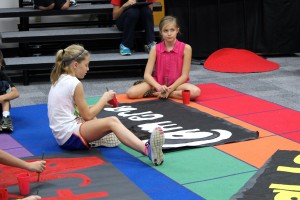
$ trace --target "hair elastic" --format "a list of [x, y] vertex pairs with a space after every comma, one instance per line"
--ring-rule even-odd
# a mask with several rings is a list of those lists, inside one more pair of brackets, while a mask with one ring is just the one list
[[85, 51], [85, 49], [83, 49], [79, 54], [67, 60], [65, 60], [63, 61], [67, 63], [74, 60], [81, 56]]

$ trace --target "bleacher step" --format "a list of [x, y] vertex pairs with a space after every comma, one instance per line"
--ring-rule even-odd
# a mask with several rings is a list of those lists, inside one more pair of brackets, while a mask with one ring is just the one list
[[[137, 52], [129, 56], [122, 56], [118, 53], [107, 53], [91, 54], [90, 67], [110, 67], [112, 68], [118, 66], [122, 66], [124, 67], [129, 66], [140, 65], [145, 67], [148, 59], [148, 53], [141, 52]], [[35, 56], [31, 57], [21, 57], [9, 58], [5, 58], [5, 64], [6, 62], [5, 70], [33, 70], [50, 69], [53, 67], [55, 60], [55, 56]]]
[[[110, 3], [110, 0], [77, 0], [78, 5], [79, 4], [84, 3]], [[24, 1], [20, 2], [19, 0], [19, 4], [22, 5], [19, 7], [29, 6], [33, 6], [33, 1], [28, 1], [30, 2]]]
[[[64, 41], [84, 40], [105, 39], [117, 39], [122, 38], [122, 31], [120, 31], [115, 27], [106, 27], [102, 28], [83, 28], [69, 29], [49, 30], [27, 31], [5, 32], [1, 32], [2, 43], [18, 43], [16, 42], [23, 43], [33, 42]], [[144, 31], [136, 31], [135, 37], [139, 38], [144, 36]], [[158, 36], [159, 28], [155, 27], [156, 36]]]
[[[77, 7], [73, 6], [66, 10], [52, 10], [44, 11], [32, 8], [33, 7], [26, 7], [18, 8], [20, 7], [12, 8], [0, 8], [0, 18], [22, 17], [42, 16], [46, 16], [67, 15], [88, 14], [99, 14], [99, 13], [103, 14], [108, 13], [106, 14], [111, 14], [113, 8], [113, 4], [96, 4], [82, 3], [84, 4], [79, 4]], [[162, 5], [158, 2], [154, 2], [153, 5], [153, 10], [156, 11], [161, 11], [162, 9]]]

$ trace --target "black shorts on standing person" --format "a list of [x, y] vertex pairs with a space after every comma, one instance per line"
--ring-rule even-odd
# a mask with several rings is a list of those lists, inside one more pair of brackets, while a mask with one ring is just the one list
[[3, 70], [5, 64], [2, 52], [0, 51], [0, 101], [0, 110], [2, 114], [1, 117], [0, 128], [0, 132], [7, 133], [11, 133], [13, 130], [12, 120], [10, 114], [10, 101], [14, 99], [19, 97], [19, 93], [13, 82], [11, 80], [5, 73]]

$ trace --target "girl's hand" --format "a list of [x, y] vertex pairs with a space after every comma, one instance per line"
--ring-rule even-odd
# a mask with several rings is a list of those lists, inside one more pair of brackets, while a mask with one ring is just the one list
[[165, 93], [168, 92], [169, 88], [165, 85], [160, 85], [154, 89], [156, 90], [156, 91], [161, 93]]
[[159, 98], [165, 99], [168, 98], [168, 97], [171, 92], [170, 88], [165, 85], [162, 85], [159, 90], [159, 96], [158, 94]]
[[46, 167], [46, 161], [44, 160], [39, 160], [41, 161], [29, 162], [28, 163], [28, 170], [33, 172], [37, 172], [40, 173], [44, 171]]
[[24, 200], [37, 200], [42, 199], [42, 197], [37, 195], [31, 195], [31, 196], [21, 199]]
[[129, 0], [122, 6], [127, 7], [134, 5], [136, 2], [136, 0]]
[[117, 94], [112, 90], [110, 90], [104, 93], [102, 98], [105, 98], [106, 99], [106, 103], [107, 102], [113, 99], [115, 94]]

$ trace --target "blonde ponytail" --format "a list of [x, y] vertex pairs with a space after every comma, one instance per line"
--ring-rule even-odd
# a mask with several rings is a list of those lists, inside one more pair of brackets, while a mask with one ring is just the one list
[[54, 67], [53, 68], [50, 76], [50, 80], [52, 85], [55, 85], [59, 78], [61, 74], [68, 72], [70, 63], [71, 63], [74, 61], [76, 61], [80, 63], [83, 60], [89, 55], [89, 51], [85, 50], [83, 46], [75, 44], [73, 44], [64, 49], [58, 50], [56, 54], [56, 58]]

